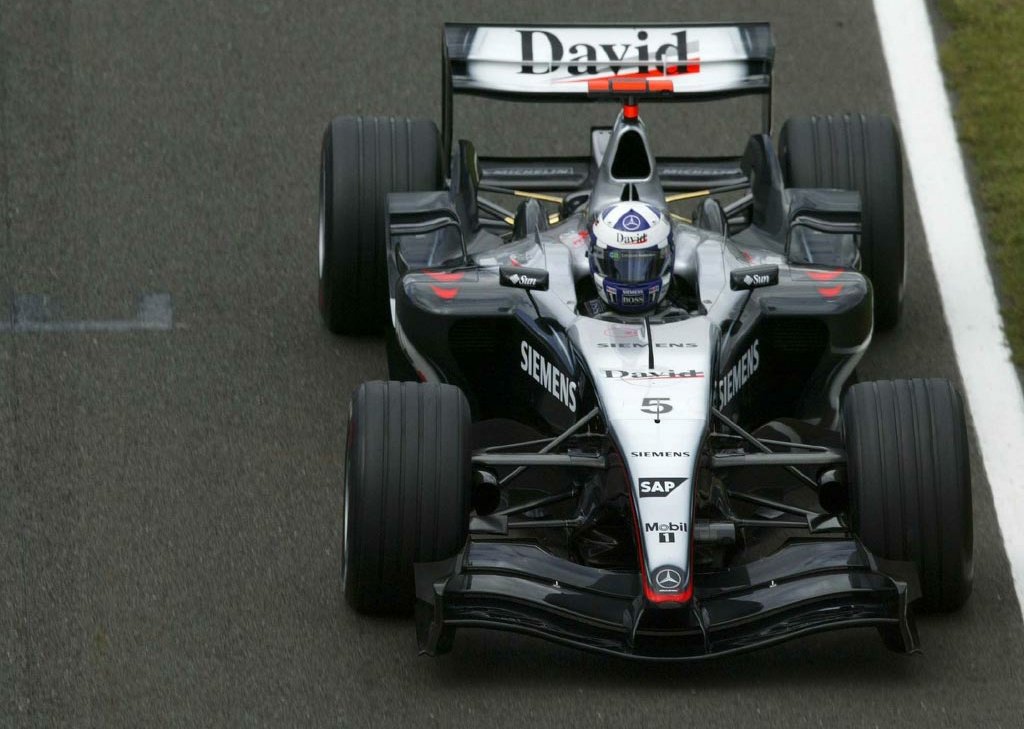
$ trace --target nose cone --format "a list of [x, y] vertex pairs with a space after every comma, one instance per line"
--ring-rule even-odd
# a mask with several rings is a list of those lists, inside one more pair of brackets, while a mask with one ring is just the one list
[[709, 321], [701, 317], [684, 321], [651, 326], [649, 338], [646, 325], [581, 319], [572, 331], [574, 341], [585, 357], [609, 430], [620, 452], [630, 488], [644, 580], [644, 592], [651, 603], [687, 602], [692, 594], [691, 562], [693, 498], [699, 452], [707, 427], [711, 394], [711, 334]]

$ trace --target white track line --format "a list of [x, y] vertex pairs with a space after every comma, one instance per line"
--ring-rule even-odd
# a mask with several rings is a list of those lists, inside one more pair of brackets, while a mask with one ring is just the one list
[[991, 276], [938, 61], [932, 29], [924, 0], [874, 0], [874, 8], [894, 93], [904, 143], [944, 312], [972, 416], [1020, 606], [1024, 604], [1024, 479], [1024, 398], [1005, 337]]

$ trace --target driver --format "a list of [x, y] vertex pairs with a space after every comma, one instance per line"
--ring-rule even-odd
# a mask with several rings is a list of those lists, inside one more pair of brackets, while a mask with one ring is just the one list
[[599, 297], [610, 309], [627, 314], [642, 314], [653, 310], [667, 295], [671, 280], [674, 260], [674, 248], [671, 223], [666, 213], [650, 205], [636, 201], [614, 203], [599, 212], [590, 226], [589, 256], [590, 266]]

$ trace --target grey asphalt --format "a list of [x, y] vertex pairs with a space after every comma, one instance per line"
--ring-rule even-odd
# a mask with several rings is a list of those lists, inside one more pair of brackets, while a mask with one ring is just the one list
[[[871, 630], [828, 634], [741, 657], [691, 666], [648, 666], [579, 653], [523, 637], [464, 632], [450, 657], [419, 659], [410, 622], [359, 618], [344, 608], [339, 582], [341, 479], [347, 398], [356, 383], [385, 374], [381, 342], [333, 338], [319, 324], [315, 303], [316, 177], [321, 129], [334, 114], [385, 113], [439, 117], [439, 28], [445, 19], [510, 21], [770, 19], [778, 42], [776, 122], [792, 114], [849, 110], [891, 113], [893, 105], [870, 2], [729, 1], [617, 3], [425, 3], [93, 0], [88, 2], [0, 1], [2, 216], [0, 306], [21, 295], [50, 295], [69, 319], [129, 319], [141, 294], [167, 292], [173, 297], [173, 331], [0, 333], [0, 725], [9, 726], [747, 726], [1020, 726], [1024, 715], [1024, 630], [980, 461], [975, 457], [976, 584], [974, 596], [961, 614], [920, 620], [924, 657], [889, 654]], [[958, 376], [908, 180], [910, 269], [906, 318], [895, 332], [877, 337], [861, 377]], [[611, 109], [506, 114], [506, 107], [472, 105], [460, 120], [479, 129], [482, 152], [502, 143], [542, 152], [585, 144], [587, 128]], [[656, 127], [663, 147], [700, 145], [739, 124], [684, 110]]]

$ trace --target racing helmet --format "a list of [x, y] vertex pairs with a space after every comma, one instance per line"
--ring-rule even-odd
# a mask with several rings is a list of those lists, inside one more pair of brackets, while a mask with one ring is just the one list
[[625, 313], [640, 313], [652, 309], [664, 299], [668, 292], [674, 263], [674, 248], [671, 223], [665, 211], [635, 200], [612, 204], [599, 212], [590, 224], [589, 258], [591, 270], [599, 296], [610, 308]]

